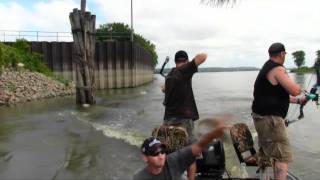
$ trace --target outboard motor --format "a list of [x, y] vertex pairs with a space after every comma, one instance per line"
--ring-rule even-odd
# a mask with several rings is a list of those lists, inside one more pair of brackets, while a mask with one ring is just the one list
[[216, 139], [211, 143], [210, 143], [208, 147], [202, 152], [202, 158], [197, 158], [196, 162], [197, 170], [197, 174], [196, 179], [222, 179], [225, 171], [225, 157], [223, 144], [221, 140]]

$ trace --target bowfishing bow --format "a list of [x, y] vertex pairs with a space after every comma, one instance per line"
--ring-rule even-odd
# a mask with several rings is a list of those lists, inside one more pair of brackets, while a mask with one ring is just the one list
[[169, 56], [167, 56], [160, 70], [160, 75], [161, 75], [166, 78], [166, 76], [163, 71], [164, 69], [164, 68], [169, 61]]
[[[316, 104], [318, 108], [319, 106], [319, 97], [318, 90], [320, 87], [320, 72], [319, 65], [316, 64], [314, 67], [316, 72], [316, 75], [317, 79], [315, 85], [314, 84], [310, 91], [311, 92], [304, 91], [304, 93], [306, 97], [307, 101], [305, 103], [301, 104], [300, 103], [299, 112], [299, 116], [295, 119], [291, 120], [287, 119], [285, 119], [285, 124], [287, 127], [291, 124], [300, 120], [304, 118], [304, 114], [303, 110], [306, 103], [311, 100], [312, 101]], [[311, 82], [311, 79], [310, 80]]]

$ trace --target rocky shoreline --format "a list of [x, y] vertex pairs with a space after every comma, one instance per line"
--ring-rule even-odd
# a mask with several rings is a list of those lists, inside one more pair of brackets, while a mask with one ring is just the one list
[[22, 68], [20, 69], [2, 69], [0, 76], [0, 105], [10, 105], [22, 102], [32, 101], [40, 99], [57, 97], [71, 95], [75, 93], [75, 86], [73, 82], [66, 84], [37, 72], [32, 72], [26, 69]]

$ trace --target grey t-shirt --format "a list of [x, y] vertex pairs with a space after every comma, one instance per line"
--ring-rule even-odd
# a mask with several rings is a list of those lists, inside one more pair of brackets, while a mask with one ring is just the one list
[[149, 174], [146, 167], [141, 170], [140, 170], [134, 175], [133, 180], [180, 180], [184, 171], [194, 162], [195, 162], [195, 157], [192, 153], [191, 146], [187, 146], [187, 147], [181, 149], [168, 155], [167, 156], [164, 168], [160, 174], [156, 175]]

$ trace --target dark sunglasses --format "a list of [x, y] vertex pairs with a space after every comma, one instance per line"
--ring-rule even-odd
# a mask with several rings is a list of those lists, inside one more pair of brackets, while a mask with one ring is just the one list
[[165, 151], [164, 150], [160, 150], [162, 151], [153, 152], [148, 155], [153, 156], [155, 156], [153, 157], [160, 155], [161, 154], [165, 154]]

